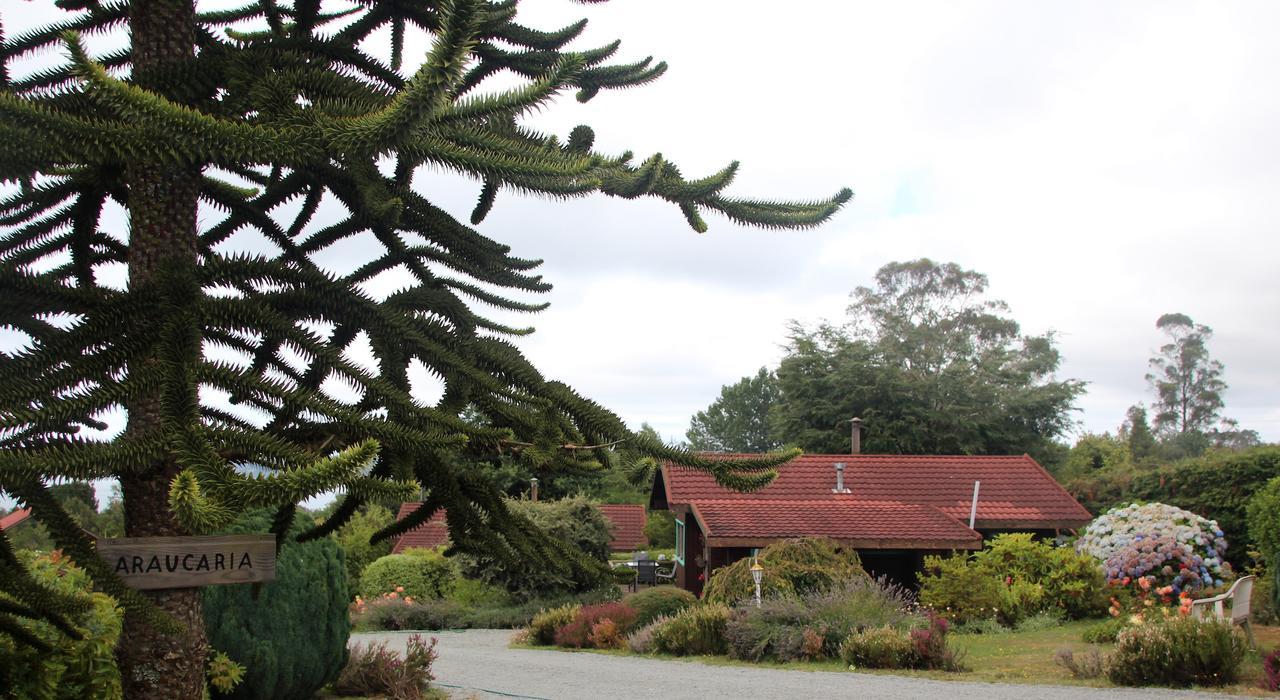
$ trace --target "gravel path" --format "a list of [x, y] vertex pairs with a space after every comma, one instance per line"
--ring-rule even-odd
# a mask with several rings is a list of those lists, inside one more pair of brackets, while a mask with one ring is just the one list
[[[1105, 698], [1200, 698], [1221, 700], [1222, 694], [1167, 690], [1112, 689], [943, 681], [869, 674], [801, 671], [712, 665], [690, 661], [508, 648], [511, 630], [471, 630], [421, 633], [439, 638], [439, 657], [435, 664], [436, 684], [450, 691], [455, 698], [559, 700], [629, 700], [636, 697], [651, 700], [679, 700], [685, 698], [704, 700], [759, 700], [809, 698], [934, 698], [950, 700], [1085, 700]], [[402, 649], [410, 633], [352, 634], [352, 644], [386, 640], [392, 648]]]

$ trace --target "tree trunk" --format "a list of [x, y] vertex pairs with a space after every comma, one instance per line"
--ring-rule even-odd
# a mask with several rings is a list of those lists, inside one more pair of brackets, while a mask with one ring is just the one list
[[[133, 162], [128, 169], [130, 244], [128, 265], [130, 290], [143, 290], [163, 266], [196, 266], [199, 168]], [[204, 691], [207, 648], [198, 588], [144, 592], [151, 599], [186, 628], [183, 633], [168, 635], [128, 615], [117, 652], [125, 695], [129, 698], [200, 699]], [[164, 94], [166, 72], [194, 57], [195, 18], [192, 0], [133, 0], [130, 15], [133, 55], [133, 77], [141, 86]], [[172, 459], [141, 466], [138, 473], [121, 478], [125, 517], [125, 535], [132, 537], [187, 535], [173, 517], [168, 505], [168, 487], [178, 470]], [[160, 395], [154, 393], [129, 402], [126, 432], [143, 432], [157, 429], [161, 421]], [[158, 351], [142, 362], [159, 362]]]

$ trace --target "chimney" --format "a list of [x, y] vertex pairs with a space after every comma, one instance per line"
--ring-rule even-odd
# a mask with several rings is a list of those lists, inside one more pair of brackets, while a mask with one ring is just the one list
[[861, 454], [861, 430], [863, 422], [861, 418], [855, 417], [851, 421], [851, 454]]
[[834, 465], [836, 473], [836, 487], [832, 491], [833, 493], [842, 494], [846, 494], [851, 493], [850, 489], [846, 488], [844, 484], [844, 477], [845, 463], [837, 463]]
[[531, 490], [531, 500], [535, 502], [538, 501], [538, 487], [539, 481], [536, 477], [530, 478]]

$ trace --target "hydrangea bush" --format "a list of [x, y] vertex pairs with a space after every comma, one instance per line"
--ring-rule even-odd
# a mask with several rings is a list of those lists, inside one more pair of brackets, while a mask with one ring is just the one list
[[1159, 503], [1135, 504], [1109, 510], [1092, 522], [1077, 543], [1078, 550], [1099, 559], [1109, 583], [1125, 586], [1134, 585], [1146, 590], [1159, 590], [1161, 594], [1175, 597], [1184, 591], [1221, 585], [1233, 575], [1230, 565], [1223, 558], [1227, 543], [1217, 522], [1169, 505]]

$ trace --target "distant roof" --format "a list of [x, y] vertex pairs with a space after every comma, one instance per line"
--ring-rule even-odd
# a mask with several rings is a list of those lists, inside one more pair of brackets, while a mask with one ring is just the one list
[[931, 506], [889, 502], [846, 499], [834, 500], [801, 500], [726, 499], [696, 501], [691, 506], [710, 547], [759, 547], [776, 540], [807, 536], [829, 537], [859, 549], [976, 549], [981, 547], [981, 535]]
[[31, 514], [31, 509], [19, 509], [0, 518], [0, 531], [8, 529], [26, 520]]
[[[875, 501], [930, 506], [962, 523], [968, 523], [975, 481], [981, 481], [975, 527], [979, 529], [1044, 529], [1081, 527], [1091, 520], [1093, 516], [1062, 488], [1038, 463], [1028, 456], [923, 456], [849, 454], [841, 455], [803, 455], [777, 469], [778, 476], [772, 483], [753, 493], [739, 493], [721, 486], [705, 471], [664, 463], [653, 492], [652, 507], [662, 508], [672, 504], [687, 505], [708, 500], [837, 502], [842, 500]], [[845, 464], [844, 483], [850, 494], [834, 494], [837, 462]], [[713, 457], [750, 457], [755, 455], [705, 455]]]
[[[400, 536], [393, 547], [392, 553], [399, 553], [410, 548], [431, 548], [447, 544], [449, 540], [448, 528], [445, 519], [445, 512], [442, 508], [424, 523]], [[402, 520], [417, 509], [421, 504], [416, 502], [402, 503], [396, 521]]]
[[611, 551], [630, 551], [643, 549], [647, 548], [648, 540], [644, 533], [644, 529], [646, 522], [646, 508], [642, 505], [612, 504], [600, 504], [596, 506], [609, 522], [612, 538], [609, 547]]

